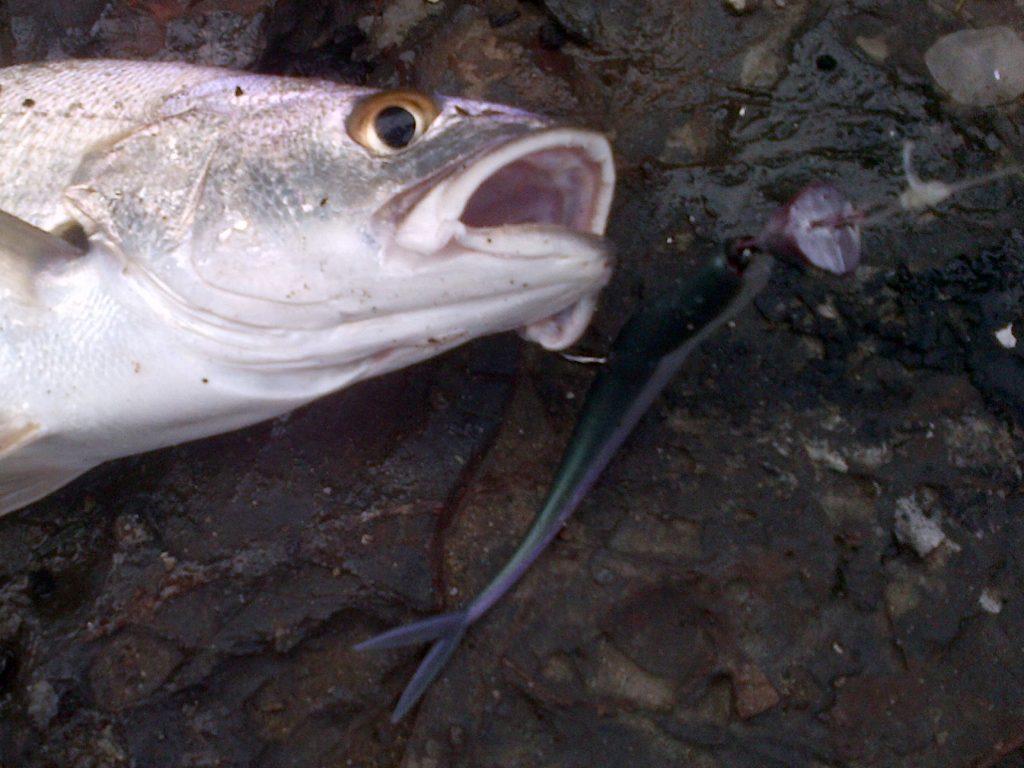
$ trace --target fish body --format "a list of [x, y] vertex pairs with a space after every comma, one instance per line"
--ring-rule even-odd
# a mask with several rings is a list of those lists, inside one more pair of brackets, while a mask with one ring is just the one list
[[640, 307], [622, 329], [612, 344], [607, 360], [590, 387], [546, 499], [517, 548], [498, 574], [462, 610], [436, 615], [383, 633], [356, 646], [358, 650], [386, 649], [427, 642], [434, 643], [401, 696], [393, 714], [393, 721], [402, 718], [416, 703], [453, 654], [467, 630], [516, 584], [564, 525], [646, 411], [696, 347], [751, 300], [766, 285], [773, 259], [767, 254], [746, 252], [710, 258], [687, 282]]
[[512, 329], [552, 349], [574, 342], [589, 320], [597, 293], [609, 277], [611, 257], [602, 235], [615, 181], [608, 141], [596, 133], [563, 127], [512, 108], [406, 92], [378, 92], [320, 81], [272, 77], [170, 63], [80, 61], [0, 69], [0, 391], [0, 514], [26, 505], [102, 461], [245, 426], [283, 413], [348, 384], [425, 359], [477, 336]]

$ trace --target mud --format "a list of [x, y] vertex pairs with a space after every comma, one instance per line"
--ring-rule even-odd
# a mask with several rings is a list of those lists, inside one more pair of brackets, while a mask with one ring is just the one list
[[[1024, 764], [1024, 476], [1024, 342], [1008, 348], [1005, 330], [1024, 341], [1024, 183], [1017, 179], [977, 189], [924, 217], [891, 219], [865, 235], [865, 265], [853, 279], [821, 278], [781, 264], [755, 305], [703, 346], [647, 416], [568, 527], [518, 588], [477, 626], [412, 717], [393, 727], [387, 717], [422, 651], [356, 655], [350, 645], [387, 627], [465, 601], [504, 563], [541, 500], [593, 371], [505, 337], [478, 341], [445, 357], [338, 394], [271, 424], [102, 466], [49, 499], [0, 520], [0, 766], [696, 766], [700, 768], [871, 766], [1008, 768]], [[0, 4], [0, 51], [5, 63], [63, 56], [182, 58], [389, 86], [405, 85], [504, 101], [606, 130], [614, 139], [622, 179], [610, 228], [621, 264], [580, 351], [599, 354], [632, 309], [732, 237], [756, 232], [772, 208], [813, 178], [831, 179], [857, 201], [881, 200], [900, 191], [900, 143], [915, 140], [920, 173], [949, 179], [982, 173], [1008, 158], [1024, 159], [1021, 103], [981, 110], [954, 106], [931, 84], [922, 55], [936, 37], [963, 26], [1005, 24], [1024, 34], [1019, 2], [951, 2], [747, 3], [640, 0], [515, 2], [172, 0]]]

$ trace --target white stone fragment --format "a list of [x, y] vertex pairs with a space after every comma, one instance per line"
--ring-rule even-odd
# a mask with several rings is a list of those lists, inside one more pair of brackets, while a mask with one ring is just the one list
[[981, 593], [978, 600], [980, 607], [985, 611], [994, 615], [1000, 613], [1003, 607], [1003, 603], [999, 596], [993, 592], [990, 588], [986, 588]]
[[1017, 339], [1013, 332], [1012, 323], [1008, 323], [1005, 327], [999, 329], [995, 332], [995, 336], [998, 342], [1006, 349], [1012, 349], [1016, 347], [1017, 343]]
[[947, 539], [938, 520], [926, 515], [914, 497], [904, 497], [897, 500], [896, 505], [894, 532], [898, 541], [914, 550], [919, 557], [924, 558], [938, 547]]
[[961, 30], [940, 38], [925, 54], [925, 63], [935, 82], [957, 102], [972, 106], [989, 106], [1014, 100], [1024, 92], [1024, 41], [1010, 28], [1003, 26], [969, 30]]
[[848, 464], [841, 454], [831, 447], [824, 441], [813, 440], [805, 444], [804, 448], [809, 458], [816, 463], [824, 464], [828, 468], [840, 473], [847, 473], [849, 470]]

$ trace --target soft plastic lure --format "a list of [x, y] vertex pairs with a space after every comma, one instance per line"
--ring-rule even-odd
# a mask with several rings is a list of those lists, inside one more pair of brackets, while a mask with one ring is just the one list
[[385, 649], [433, 641], [433, 646], [406, 687], [392, 715], [393, 722], [402, 718], [414, 705], [449, 660], [468, 628], [495, 604], [520, 579], [566, 522], [634, 427], [695, 347], [752, 299], [767, 281], [773, 261], [769, 255], [747, 248], [714, 257], [677, 290], [639, 308], [613, 342], [607, 361], [591, 385], [547, 499], [515, 552], [494, 579], [462, 610], [441, 614], [390, 630], [356, 646], [357, 650]]

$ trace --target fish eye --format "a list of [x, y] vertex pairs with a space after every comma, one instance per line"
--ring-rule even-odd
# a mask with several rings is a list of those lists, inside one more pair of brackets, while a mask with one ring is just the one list
[[353, 139], [371, 151], [380, 154], [392, 154], [409, 146], [425, 133], [439, 113], [439, 108], [435, 100], [424, 94], [409, 90], [396, 90], [374, 94], [360, 101], [353, 110], [347, 122], [347, 129]]

